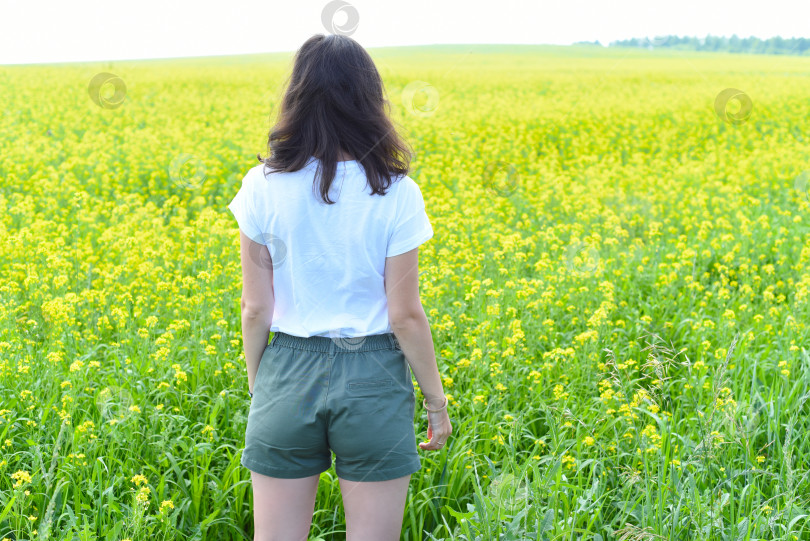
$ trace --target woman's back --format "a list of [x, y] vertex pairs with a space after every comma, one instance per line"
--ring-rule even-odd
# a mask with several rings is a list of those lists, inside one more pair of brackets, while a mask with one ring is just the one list
[[273, 263], [273, 288], [275, 300], [271, 331], [279, 331], [298, 336], [361, 336], [390, 332], [384, 279], [385, 259], [409, 251], [431, 238], [433, 234], [419, 186], [408, 176], [395, 177], [385, 195], [372, 195], [362, 165], [356, 160], [338, 162], [338, 169], [328, 195], [336, 203], [328, 205], [315, 195], [312, 188], [319, 159], [311, 157], [306, 166], [298, 171], [265, 173], [263, 164], [257, 165], [246, 174], [241, 188], [229, 206], [246, 235], [257, 242], [268, 246]]

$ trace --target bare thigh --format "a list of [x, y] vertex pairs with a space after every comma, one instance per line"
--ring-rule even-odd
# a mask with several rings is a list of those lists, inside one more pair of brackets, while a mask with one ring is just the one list
[[357, 482], [339, 478], [346, 519], [347, 533], [347, 541], [400, 541], [402, 524], [409, 482], [411, 474], [398, 478], [385, 481]]
[[307, 541], [311, 525], [320, 474], [298, 479], [286, 479], [270, 477], [251, 471], [254, 499], [254, 541]]

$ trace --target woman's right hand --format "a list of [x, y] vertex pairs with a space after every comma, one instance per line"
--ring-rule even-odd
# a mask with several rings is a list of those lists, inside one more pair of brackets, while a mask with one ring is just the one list
[[440, 411], [436, 412], [432, 412], [428, 411], [428, 423], [427, 436], [429, 441], [425, 442], [421, 442], [417, 445], [423, 450], [441, 450], [445, 445], [452, 431], [452, 427], [446, 407]]

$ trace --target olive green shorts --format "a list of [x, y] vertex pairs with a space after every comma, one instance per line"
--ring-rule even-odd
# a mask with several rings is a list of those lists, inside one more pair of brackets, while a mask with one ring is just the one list
[[414, 426], [416, 396], [409, 366], [395, 336], [391, 333], [348, 338], [317, 336], [302, 338], [277, 331], [263, 353], [255, 380], [241, 460], [242, 466], [260, 474], [282, 478], [301, 478], [324, 472], [332, 466], [332, 450], [335, 455], [335, 470], [338, 477], [352, 481], [383, 481], [414, 473], [421, 468]]

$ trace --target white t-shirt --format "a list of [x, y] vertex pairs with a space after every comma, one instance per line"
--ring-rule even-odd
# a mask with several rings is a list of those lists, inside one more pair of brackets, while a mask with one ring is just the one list
[[391, 332], [384, 283], [385, 259], [412, 250], [434, 236], [419, 185], [408, 176], [395, 177], [385, 196], [371, 195], [362, 166], [357, 160], [339, 162], [329, 193], [335, 204], [329, 205], [323, 202], [313, 184], [318, 159], [312, 156], [303, 169], [293, 172], [263, 173], [264, 164], [259, 164], [248, 171], [237, 194], [228, 206], [242, 231], [253, 240], [268, 247], [273, 263], [274, 311], [270, 331], [300, 336], [355, 337]]

